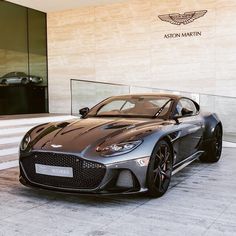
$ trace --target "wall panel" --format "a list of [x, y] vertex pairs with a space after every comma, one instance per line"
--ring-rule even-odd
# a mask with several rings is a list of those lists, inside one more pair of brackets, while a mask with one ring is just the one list
[[[151, 86], [165, 89], [198, 92], [236, 97], [236, 43], [236, 20], [234, 16], [236, 9], [236, 3], [232, 0], [221, 1], [217, 0], [128, 0], [123, 2], [93, 7], [87, 7], [48, 14], [49, 56], [50, 109], [51, 112], [70, 112], [70, 79], [86, 79], [109, 82], [131, 84], [143, 86]], [[175, 25], [159, 20], [158, 15], [173, 13], [181, 13], [199, 10], [207, 10], [206, 15], [187, 25]], [[164, 34], [188, 32], [196, 32], [201, 32], [201, 36], [164, 39]], [[60, 91], [63, 87], [63, 100], [68, 106], [61, 106]]]

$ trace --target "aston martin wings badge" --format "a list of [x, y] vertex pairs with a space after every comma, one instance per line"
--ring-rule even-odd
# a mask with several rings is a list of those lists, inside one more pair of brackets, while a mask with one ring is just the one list
[[183, 24], [185, 25], [190, 23], [199, 18], [204, 16], [207, 12], [207, 10], [202, 10], [198, 11], [186, 12], [183, 14], [175, 13], [163, 15], [159, 15], [158, 17], [163, 21], [165, 21], [175, 25], [179, 25]]

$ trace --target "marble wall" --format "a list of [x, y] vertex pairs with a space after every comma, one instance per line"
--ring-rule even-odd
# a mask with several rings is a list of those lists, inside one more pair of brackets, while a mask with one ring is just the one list
[[[236, 11], [236, 1], [232, 0], [141, 0], [128, 0], [120, 3], [91, 7], [86, 7], [64, 11], [48, 13], [48, 45], [49, 67], [49, 102], [50, 112], [70, 112], [70, 79], [79, 79], [155, 87], [165, 89], [229, 96], [236, 97], [236, 19], [234, 15]], [[175, 25], [160, 20], [157, 16], [174, 13], [182, 13], [207, 9], [205, 15], [188, 24]], [[176, 34], [189, 35], [186, 37], [172, 37]]]

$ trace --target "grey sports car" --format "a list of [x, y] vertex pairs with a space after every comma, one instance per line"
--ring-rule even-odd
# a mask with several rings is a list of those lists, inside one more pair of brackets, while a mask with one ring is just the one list
[[125, 193], [148, 192], [151, 196], [160, 197], [167, 191], [172, 175], [197, 158], [204, 162], [216, 162], [220, 159], [222, 147], [222, 124], [216, 114], [200, 112], [200, 107], [196, 102], [188, 98], [169, 94], [140, 94], [136, 95], [117, 96], [108, 98], [92, 108], [84, 108], [80, 110], [81, 118], [70, 121], [42, 124], [30, 130], [22, 140], [20, 148], [20, 182], [25, 185], [54, 190], [83, 193], [101, 193], [105, 194], [118, 193]]
[[30, 84], [38, 84], [42, 82], [43, 82], [43, 78], [38, 76], [28, 75], [23, 72], [10, 72], [10, 73], [3, 75], [5, 76], [0, 77], [0, 84], [10, 85], [13, 84], [25, 84], [23, 85]]

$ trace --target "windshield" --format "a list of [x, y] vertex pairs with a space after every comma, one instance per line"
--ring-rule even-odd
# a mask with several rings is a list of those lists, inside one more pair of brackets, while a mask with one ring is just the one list
[[141, 117], [153, 117], [157, 116], [161, 117], [166, 115], [169, 111], [172, 99], [171, 99], [167, 97], [155, 97], [145, 96], [133, 97], [129, 96], [131, 97], [117, 98], [111, 98], [101, 103], [96, 106], [90, 111], [89, 116], [95, 116], [99, 117], [108, 116], [120, 116]]

